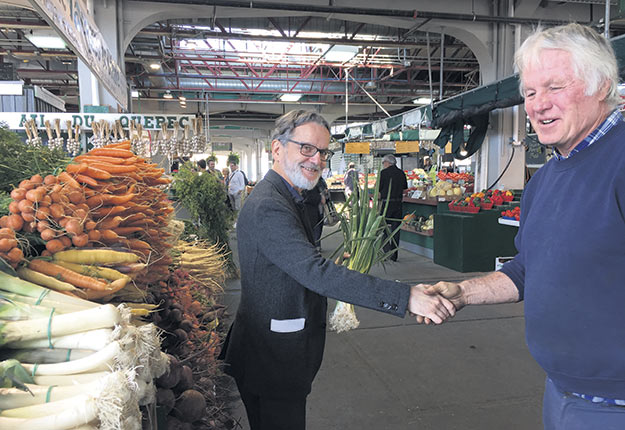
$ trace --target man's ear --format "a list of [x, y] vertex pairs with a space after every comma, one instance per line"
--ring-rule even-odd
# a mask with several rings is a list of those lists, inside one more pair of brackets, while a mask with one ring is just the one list
[[597, 91], [599, 98], [600, 101], [604, 101], [607, 99], [611, 84], [610, 80], [606, 79]]
[[276, 139], [274, 139], [271, 143], [271, 150], [274, 162], [279, 162], [285, 150], [285, 149], [280, 141]]

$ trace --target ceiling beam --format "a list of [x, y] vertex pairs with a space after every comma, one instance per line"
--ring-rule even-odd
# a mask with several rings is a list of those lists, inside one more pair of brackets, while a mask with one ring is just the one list
[[[149, 0], [158, 3], [170, 3], [196, 5], [209, 5], [234, 8], [289, 11], [325, 14], [339, 14], [392, 17], [399, 18], [452, 20], [513, 24], [544, 25], [558, 25], [569, 24], [568, 20], [552, 20], [532, 18], [505, 17], [482, 15], [436, 12], [430, 12], [419, 10], [406, 10], [382, 8], [378, 9], [374, 8], [352, 7], [320, 6], [309, 4], [280, 3], [256, 1], [218, 0]], [[583, 24], [590, 24], [587, 22], [579, 22]], [[144, 1], [142, 0], [127, 0], [131, 1]]]

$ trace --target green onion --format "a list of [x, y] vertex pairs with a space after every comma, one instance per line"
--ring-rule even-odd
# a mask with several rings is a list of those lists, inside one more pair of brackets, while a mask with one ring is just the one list
[[[338, 214], [343, 240], [342, 246], [332, 255], [347, 253], [351, 256], [342, 263], [349, 269], [368, 274], [374, 265], [387, 259], [394, 251], [383, 253], [383, 248], [391, 240], [393, 235], [397, 230], [390, 232], [385, 218], [388, 202], [383, 208], [379, 202], [379, 174], [373, 192], [372, 203], [370, 206], [370, 196], [368, 182], [365, 180], [365, 186], [356, 192], [352, 193], [346, 203]], [[339, 332], [347, 331], [358, 327], [359, 323], [352, 304], [344, 303], [339, 301], [329, 319], [330, 329]], [[387, 237], [384, 240], [384, 232], [388, 232]]]

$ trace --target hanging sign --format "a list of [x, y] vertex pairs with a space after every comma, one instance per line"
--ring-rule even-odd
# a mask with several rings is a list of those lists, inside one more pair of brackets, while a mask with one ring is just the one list
[[169, 128], [173, 128], [176, 120], [182, 128], [187, 124], [191, 125], [191, 120], [196, 115], [170, 115], [148, 114], [113, 114], [107, 113], [103, 114], [91, 113], [54, 113], [13, 112], [9, 113], [0, 113], [0, 123], [4, 123], [9, 129], [16, 130], [23, 130], [25, 122], [33, 118], [38, 129], [45, 129], [45, 122], [54, 123], [54, 120], [58, 118], [62, 129], [66, 129], [66, 122], [71, 121], [72, 128], [77, 125], [84, 129], [91, 129], [93, 123], [103, 120], [110, 123], [119, 120], [123, 128], [128, 128], [131, 120], [140, 125], [146, 130], [161, 130], [161, 124], [165, 124]]
[[352, 154], [370, 154], [370, 142], [345, 142], [345, 148], [344, 152]]
[[212, 142], [212, 150], [215, 151], [232, 151], [232, 142]]
[[452, 152], [452, 143], [450, 142], [448, 142], [445, 147], [445, 154], [451, 154]]
[[419, 142], [417, 141], [396, 141], [395, 144], [395, 152], [398, 153], [414, 153], [419, 152]]
[[107, 46], [103, 37], [92, 16], [89, 12], [84, 0], [30, 0], [30, 2], [45, 19], [51, 27], [55, 29], [76, 54], [89, 68], [103, 85], [117, 101], [124, 110], [128, 110], [128, 92], [125, 75]]

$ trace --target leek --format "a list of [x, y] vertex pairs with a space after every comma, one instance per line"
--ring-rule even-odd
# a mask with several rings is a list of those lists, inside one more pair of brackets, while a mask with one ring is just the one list
[[60, 349], [38, 348], [36, 349], [4, 350], [0, 350], [0, 356], [3, 359], [14, 359], [22, 362], [39, 363], [44, 364], [61, 362], [84, 357], [93, 353], [93, 351], [84, 349]]
[[48, 348], [51, 344], [53, 348], [80, 349], [85, 349], [95, 351], [101, 350], [114, 339], [113, 330], [109, 328], [92, 330], [61, 336], [53, 336], [49, 339], [45, 338], [13, 342], [3, 345], [7, 348], [19, 349], [34, 348]]
[[101, 328], [107, 328], [112, 327], [121, 321], [120, 311], [112, 305], [108, 304], [91, 309], [65, 314], [53, 315], [51, 311], [49, 318], [41, 318], [30, 320], [0, 323], [0, 345], [18, 341], [45, 338], [51, 336], [58, 336]]
[[1, 271], [0, 272], [0, 290], [22, 295], [41, 300], [49, 299], [58, 302], [72, 304], [78, 306], [82, 306], [86, 308], [92, 308], [97, 306], [97, 304], [78, 298], [66, 295], [46, 288], [7, 274]]
[[4, 296], [0, 295], [0, 320], [10, 320], [12, 321], [36, 318], [42, 318], [48, 316], [50, 311], [49, 309], [42, 306], [33, 305], [11, 300]]
[[79, 311], [93, 308], [99, 306], [95, 302], [88, 306], [73, 304], [52, 300], [46, 295], [43, 299], [2, 291], [0, 294], [5, 299], [18, 303], [44, 307], [50, 309], [55, 308], [55, 313], [66, 313]]
[[123, 356], [121, 346], [118, 340], [111, 343], [101, 350], [93, 353], [86, 357], [70, 361], [50, 364], [43, 364], [39, 365], [22, 363], [22, 366], [33, 375], [66, 375], [105, 370], [113, 367], [119, 364], [121, 368], [126, 363], [127, 359]]
[[100, 372], [84, 373], [68, 375], [35, 375], [32, 379], [35, 384], [40, 385], [53, 385], [62, 386], [67, 385], [86, 384], [101, 378], [111, 373], [110, 371], [102, 371]]

